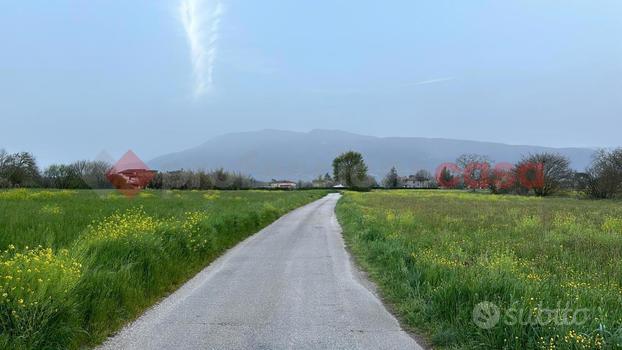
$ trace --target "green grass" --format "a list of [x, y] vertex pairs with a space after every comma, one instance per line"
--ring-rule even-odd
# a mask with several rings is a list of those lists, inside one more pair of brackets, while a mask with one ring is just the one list
[[[375, 191], [370, 193], [346, 193], [338, 205], [337, 212], [346, 240], [362, 267], [368, 271], [406, 326], [423, 335], [435, 348], [462, 349], [622, 349], [622, 203], [614, 201], [595, 201], [566, 198], [544, 198], [490, 195], [455, 191]], [[486, 301], [494, 303], [500, 312], [499, 322], [486, 324], [490, 329], [479, 327], [473, 320], [474, 306]], [[577, 319], [570, 318], [576, 312]]]
[[286, 212], [323, 196], [325, 191], [272, 192], [268, 191], [147, 191], [130, 200], [112, 191], [99, 195], [91, 191], [58, 191], [12, 190], [0, 192], [0, 349], [73, 349], [97, 344], [128, 321], [135, 318], [156, 301], [172, 291], [227, 249], [273, 221]]

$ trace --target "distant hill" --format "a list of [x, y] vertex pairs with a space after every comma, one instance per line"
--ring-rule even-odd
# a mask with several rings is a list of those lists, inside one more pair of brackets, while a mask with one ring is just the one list
[[521, 146], [487, 142], [414, 137], [374, 137], [333, 130], [314, 130], [307, 133], [275, 130], [262, 130], [262, 131], [227, 134], [213, 138], [194, 148], [157, 157], [149, 162], [150, 167], [160, 170], [195, 169], [208, 169], [223, 168], [251, 175], [260, 180], [281, 179], [302, 179], [309, 180], [327, 172], [331, 172], [332, 160], [343, 151], [354, 150], [362, 153], [369, 168], [370, 174], [380, 179], [394, 165], [401, 175], [411, 174], [420, 169], [434, 170], [441, 163], [454, 161], [460, 154], [467, 153], [483, 154], [498, 162], [515, 162], [526, 154], [547, 151], [560, 153], [570, 158], [572, 167], [581, 171], [589, 164], [594, 150], [585, 148], [551, 148], [535, 146]]

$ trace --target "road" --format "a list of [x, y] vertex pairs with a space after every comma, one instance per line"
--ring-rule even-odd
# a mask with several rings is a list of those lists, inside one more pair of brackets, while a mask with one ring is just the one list
[[421, 349], [413, 339], [407, 334], [374, 294], [369, 284], [352, 264], [346, 251], [334, 210], [339, 194], [331, 194], [323, 198], [291, 212], [230, 250], [174, 293], [155, 306], [102, 345], [101, 349], [329, 349]]

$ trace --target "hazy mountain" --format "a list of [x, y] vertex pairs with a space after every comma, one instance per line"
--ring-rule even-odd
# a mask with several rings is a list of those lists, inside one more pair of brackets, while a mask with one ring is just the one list
[[584, 148], [552, 148], [533, 146], [522, 146], [485, 142], [414, 137], [374, 137], [333, 130], [314, 130], [307, 133], [275, 130], [263, 130], [254, 132], [232, 133], [212, 138], [197, 147], [153, 159], [149, 164], [152, 168], [160, 170], [193, 169], [208, 169], [223, 168], [251, 175], [260, 180], [281, 179], [311, 179], [320, 174], [332, 171], [331, 167], [332, 161], [341, 152], [355, 150], [362, 153], [368, 165], [370, 173], [378, 178], [383, 177], [391, 166], [396, 166], [401, 175], [411, 174], [420, 169], [434, 170], [440, 163], [453, 161], [462, 153], [475, 153], [487, 155], [496, 162], [515, 162], [525, 154], [547, 151], [560, 153], [570, 158], [574, 169], [582, 170], [589, 164], [593, 150]]

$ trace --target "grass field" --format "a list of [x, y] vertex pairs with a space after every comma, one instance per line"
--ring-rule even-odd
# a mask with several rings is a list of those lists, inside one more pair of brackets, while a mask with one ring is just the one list
[[270, 192], [266, 191], [182, 191], [143, 192], [131, 201], [113, 191], [100, 196], [91, 191], [56, 191], [12, 190], [0, 192], [0, 349], [64, 349], [96, 344], [127, 321], [136, 317], [146, 308], [173, 290], [228, 248], [270, 223], [286, 212], [323, 196], [325, 191]]
[[382, 294], [392, 305], [405, 324], [426, 337], [435, 347], [453, 349], [622, 349], [622, 202], [580, 200], [568, 198], [539, 198], [442, 191], [401, 191], [348, 192], [338, 205], [337, 212], [348, 244], [362, 265], [379, 285]]

